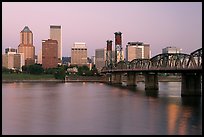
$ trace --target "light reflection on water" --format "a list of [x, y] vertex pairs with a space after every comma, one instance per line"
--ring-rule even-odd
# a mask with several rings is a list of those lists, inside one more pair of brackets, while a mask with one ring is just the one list
[[155, 134], [156, 135], [172, 135], [176, 134], [181, 135], [202, 135], [202, 97], [181, 97], [180, 86], [181, 86], [180, 82], [159, 82], [159, 92], [155, 94], [144, 91], [144, 83], [139, 82], [136, 89], [129, 89], [122, 87], [112, 86], [101, 83], [89, 83], [87, 82], [81, 83], [75, 82], [77, 83], [2, 83], [2, 134], [84, 134], [115, 134], [120, 135], [124, 134], [149, 135]]

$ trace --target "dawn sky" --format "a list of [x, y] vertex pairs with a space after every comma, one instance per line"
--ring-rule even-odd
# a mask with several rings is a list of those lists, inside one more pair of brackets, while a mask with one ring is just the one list
[[113, 40], [113, 49], [114, 47], [114, 32], [118, 31], [122, 32], [122, 44], [124, 52], [128, 42], [138, 41], [150, 44], [152, 55], [152, 57], [161, 53], [162, 49], [168, 46], [174, 46], [183, 50], [181, 51], [188, 54], [191, 52], [202, 47], [202, 2], [123, 2], [44, 2], [2, 2], [2, 53], [4, 53], [7, 47], [17, 48], [20, 43], [20, 31], [27, 25], [33, 33], [34, 39], [33, 43], [36, 49], [35, 54], [37, 55], [42, 46], [42, 40], [49, 38], [50, 29], [50, 25], [61, 25], [62, 29], [62, 56], [71, 56], [71, 48], [74, 42], [85, 42], [88, 49], [88, 57], [94, 56], [95, 52], [95, 49], [104, 48], [106, 47], [106, 40], [110, 39]]

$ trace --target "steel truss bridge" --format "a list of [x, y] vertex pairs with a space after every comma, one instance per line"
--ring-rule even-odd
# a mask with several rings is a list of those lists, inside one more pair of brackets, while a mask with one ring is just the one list
[[101, 73], [105, 74], [106, 82], [110, 84], [119, 84], [121, 85], [122, 80], [122, 76], [126, 74], [127, 78], [127, 86], [136, 86], [136, 78], [138, 74], [142, 73], [145, 77], [145, 89], [146, 91], [151, 90], [158, 90], [159, 86], [158, 85], [158, 73], [181, 73], [182, 84], [181, 85], [181, 96], [200, 96], [202, 93], [202, 48], [196, 50], [189, 54], [179, 53], [158, 54], [150, 59], [135, 59], [130, 62], [128, 61], [121, 61], [114, 65], [106, 65], [106, 66], [102, 68]]
[[111, 66], [106, 66], [102, 68], [101, 73], [105, 73], [122, 72], [148, 72], [173, 73], [192, 72], [196, 72], [201, 73], [202, 69], [202, 48], [201, 48], [199, 49], [198, 49], [189, 54], [181, 53], [173, 53], [159, 54], [155, 56], [150, 59], [135, 59], [130, 62], [128, 61], [121, 61], [116, 64], [117, 65]]

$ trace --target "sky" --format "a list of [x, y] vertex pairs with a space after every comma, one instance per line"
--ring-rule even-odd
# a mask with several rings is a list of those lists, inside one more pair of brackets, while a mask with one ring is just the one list
[[50, 37], [50, 25], [61, 25], [62, 31], [62, 56], [65, 57], [71, 56], [71, 47], [73, 47], [74, 42], [85, 42], [88, 50], [88, 57], [95, 56], [95, 49], [105, 48], [107, 40], [113, 40], [113, 50], [115, 45], [114, 33], [119, 31], [122, 32], [122, 46], [124, 51], [128, 42], [134, 42], [139, 41], [150, 45], [151, 53], [151, 57], [161, 53], [163, 48], [171, 46], [174, 47], [181, 48], [183, 53], [188, 54], [202, 47], [202, 2], [2, 2], [2, 54], [5, 53], [5, 49], [9, 47], [17, 49], [20, 42], [20, 33], [26, 25], [28, 26], [33, 33], [33, 43], [35, 47], [35, 54], [37, 55], [42, 47], [42, 40], [49, 39]]

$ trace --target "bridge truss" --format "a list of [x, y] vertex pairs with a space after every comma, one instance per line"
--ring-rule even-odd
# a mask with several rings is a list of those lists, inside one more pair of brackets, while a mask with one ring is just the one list
[[146, 70], [187, 70], [189, 69], [194, 70], [196, 69], [201, 70], [202, 68], [202, 48], [198, 49], [189, 54], [179, 53], [171, 53], [159, 54], [155, 56], [150, 59], [135, 59], [130, 62], [128, 61], [121, 61], [116, 64], [113, 68], [105, 67], [104, 66], [101, 72], [104, 73], [111, 71], [122, 71], [141, 70], [145, 71]]

